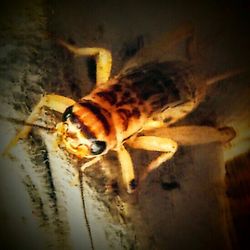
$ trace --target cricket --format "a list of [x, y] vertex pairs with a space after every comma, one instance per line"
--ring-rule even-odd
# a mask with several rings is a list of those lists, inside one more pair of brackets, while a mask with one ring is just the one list
[[[139, 66], [132, 67], [122, 71], [111, 78], [112, 56], [109, 50], [102, 48], [80, 48], [60, 40], [59, 45], [76, 56], [95, 57], [96, 65], [96, 87], [87, 95], [77, 101], [55, 94], [44, 95], [35, 107], [22, 128], [5, 148], [4, 154], [8, 154], [20, 139], [26, 139], [30, 132], [33, 125], [40, 116], [41, 109], [45, 106], [50, 109], [62, 113], [62, 120], [55, 126], [54, 131], [57, 145], [76, 157], [80, 159], [86, 158], [86, 162], [81, 166], [81, 172], [101, 160], [102, 156], [106, 154], [111, 150], [116, 152], [120, 163], [122, 176], [122, 185], [128, 193], [133, 193], [143, 182], [151, 172], [173, 157], [178, 149], [178, 145], [192, 145], [216, 142], [227, 143], [236, 136], [234, 129], [230, 127], [199, 126], [195, 125], [185, 126], [175, 126], [176, 122], [182, 119], [194, 110], [203, 100], [209, 87], [227, 78], [240, 74], [242, 70], [232, 70], [209, 78], [196, 67], [196, 58], [195, 43], [187, 43], [188, 56], [186, 60], [180, 61], [148, 62]], [[159, 152], [159, 155], [145, 166], [143, 174], [139, 176], [135, 175], [133, 163], [127, 147]], [[194, 36], [193, 31], [189, 26], [180, 28], [167, 36], [165, 47], [171, 47]]]

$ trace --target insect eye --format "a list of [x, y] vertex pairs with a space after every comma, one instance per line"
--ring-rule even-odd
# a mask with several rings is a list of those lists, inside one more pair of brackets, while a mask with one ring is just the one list
[[91, 152], [93, 155], [97, 155], [102, 153], [106, 148], [106, 142], [104, 141], [95, 140], [97, 141], [93, 141], [91, 147]]
[[73, 112], [72, 113], [73, 107], [74, 106], [70, 106], [68, 107], [67, 107], [62, 116], [62, 121], [64, 122], [69, 118], [72, 116]]

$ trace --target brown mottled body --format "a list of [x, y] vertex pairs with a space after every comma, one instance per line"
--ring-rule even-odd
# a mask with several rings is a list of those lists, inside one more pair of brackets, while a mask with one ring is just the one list
[[147, 121], [156, 117], [171, 108], [183, 107], [185, 103], [195, 100], [200, 94], [193, 77], [193, 70], [190, 65], [179, 62], [165, 62], [163, 63], [153, 63], [144, 65], [138, 68], [133, 68], [126, 72], [108, 81], [107, 83], [101, 84], [88, 95], [78, 101], [73, 108], [74, 113], [87, 130], [91, 132], [95, 139], [106, 141], [110, 149], [114, 149], [119, 146], [128, 138], [142, 130]]

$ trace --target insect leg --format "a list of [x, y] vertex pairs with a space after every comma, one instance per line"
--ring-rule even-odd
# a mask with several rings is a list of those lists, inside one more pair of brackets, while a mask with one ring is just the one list
[[227, 143], [228, 142], [234, 138], [236, 134], [234, 129], [230, 127], [225, 127], [217, 129], [217, 128], [205, 126], [181, 126], [177, 127], [164, 127], [143, 132], [146, 135], [161, 136], [175, 140], [179, 145], [193, 145], [210, 143], [215, 142]]
[[198, 43], [197, 34], [195, 31], [194, 27], [189, 37], [187, 37], [186, 46], [186, 55], [188, 60], [191, 61], [199, 60], [201, 56], [200, 53], [200, 48]]
[[134, 148], [138, 148], [152, 151], [156, 151], [163, 152], [157, 158], [150, 162], [150, 163], [146, 168], [140, 179], [142, 181], [145, 179], [150, 172], [158, 167], [164, 162], [167, 160], [171, 159], [178, 147], [177, 143], [173, 140], [168, 138], [164, 138], [155, 136], [140, 136], [130, 141], [127, 141], [130, 146]]
[[91, 160], [85, 163], [81, 166], [81, 171], [84, 172], [86, 168], [87, 168], [93, 165], [99, 161], [100, 161], [101, 158], [100, 157], [96, 157]]
[[210, 78], [206, 79], [206, 85], [212, 85], [218, 82], [226, 79], [229, 78], [239, 75], [242, 73], [245, 73], [247, 70], [243, 68], [239, 68], [241, 69], [236, 69], [228, 71], [225, 72], [214, 76]]
[[[187, 42], [185, 41], [191, 37], [192, 37], [193, 31], [194, 29], [192, 24], [188, 22], [187, 22], [183, 24], [182, 24], [172, 31], [161, 34], [158, 39], [157, 39], [152, 43], [142, 48], [129, 60], [126, 63], [123, 67], [122, 71], [120, 72], [121, 74], [132, 67], [136, 67], [136, 66], [141, 64], [145, 64], [145, 62], [151, 62], [159, 59], [159, 55], [161, 59], [162, 54], [168, 54], [168, 51], [176, 50], [174, 49], [179, 46], [182, 42]], [[173, 58], [170, 60], [174, 60], [177, 58]]]
[[158, 120], [150, 120], [148, 121], [147, 121], [143, 127], [143, 131], [156, 129], [167, 125], [162, 121]]
[[[76, 102], [75, 101], [69, 98], [63, 96], [55, 95], [44, 95], [39, 102], [34, 108], [32, 112], [25, 122], [25, 123], [30, 124], [34, 123], [39, 117], [39, 114], [42, 107], [45, 106], [53, 110], [63, 113], [67, 107], [72, 105]], [[16, 145], [19, 139], [23, 139], [27, 137], [32, 128], [33, 127], [29, 125], [25, 125], [18, 133], [9, 143], [6, 147], [3, 152], [3, 155], [6, 155], [11, 149], [13, 147]]]
[[161, 113], [156, 117], [154, 118], [156, 119], [160, 122], [164, 121], [166, 127], [166, 125], [168, 126], [175, 123], [179, 120], [182, 119], [188, 114], [197, 106], [197, 102], [196, 102], [192, 100], [183, 104], [175, 106], [176, 107], [170, 107]]
[[132, 193], [134, 191], [136, 183], [135, 182], [135, 177], [133, 165], [132, 160], [128, 152], [125, 148], [124, 146], [121, 146], [119, 150], [117, 151], [118, 155], [118, 157], [121, 167], [122, 177], [124, 185], [125, 184], [128, 193]]
[[[153, 44], [152, 47], [160, 47], [160, 48], [164, 46], [166, 50], [167, 49], [168, 49], [174, 46], [175, 46], [182, 41], [192, 36], [193, 35], [193, 31], [194, 29], [192, 24], [190, 23], [185, 23], [173, 31], [171, 32], [169, 32], [160, 37], [160, 39]], [[150, 45], [149, 47], [145, 47], [145, 51], [146, 50], [152, 49]], [[143, 51], [144, 49], [142, 49], [140, 53], [144, 53]]]
[[94, 48], [79, 48], [71, 45], [59, 39], [59, 43], [64, 47], [77, 56], [92, 56], [96, 57], [96, 77], [97, 85], [101, 83], [105, 83], [109, 80], [112, 64], [112, 56], [110, 51], [106, 49], [93, 47]]

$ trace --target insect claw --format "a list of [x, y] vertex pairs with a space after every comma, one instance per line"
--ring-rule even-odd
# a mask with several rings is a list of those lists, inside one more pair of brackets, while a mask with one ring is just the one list
[[134, 179], [132, 179], [129, 183], [128, 187], [127, 188], [127, 192], [130, 194], [132, 194], [136, 189], [138, 185], [137, 181]]

